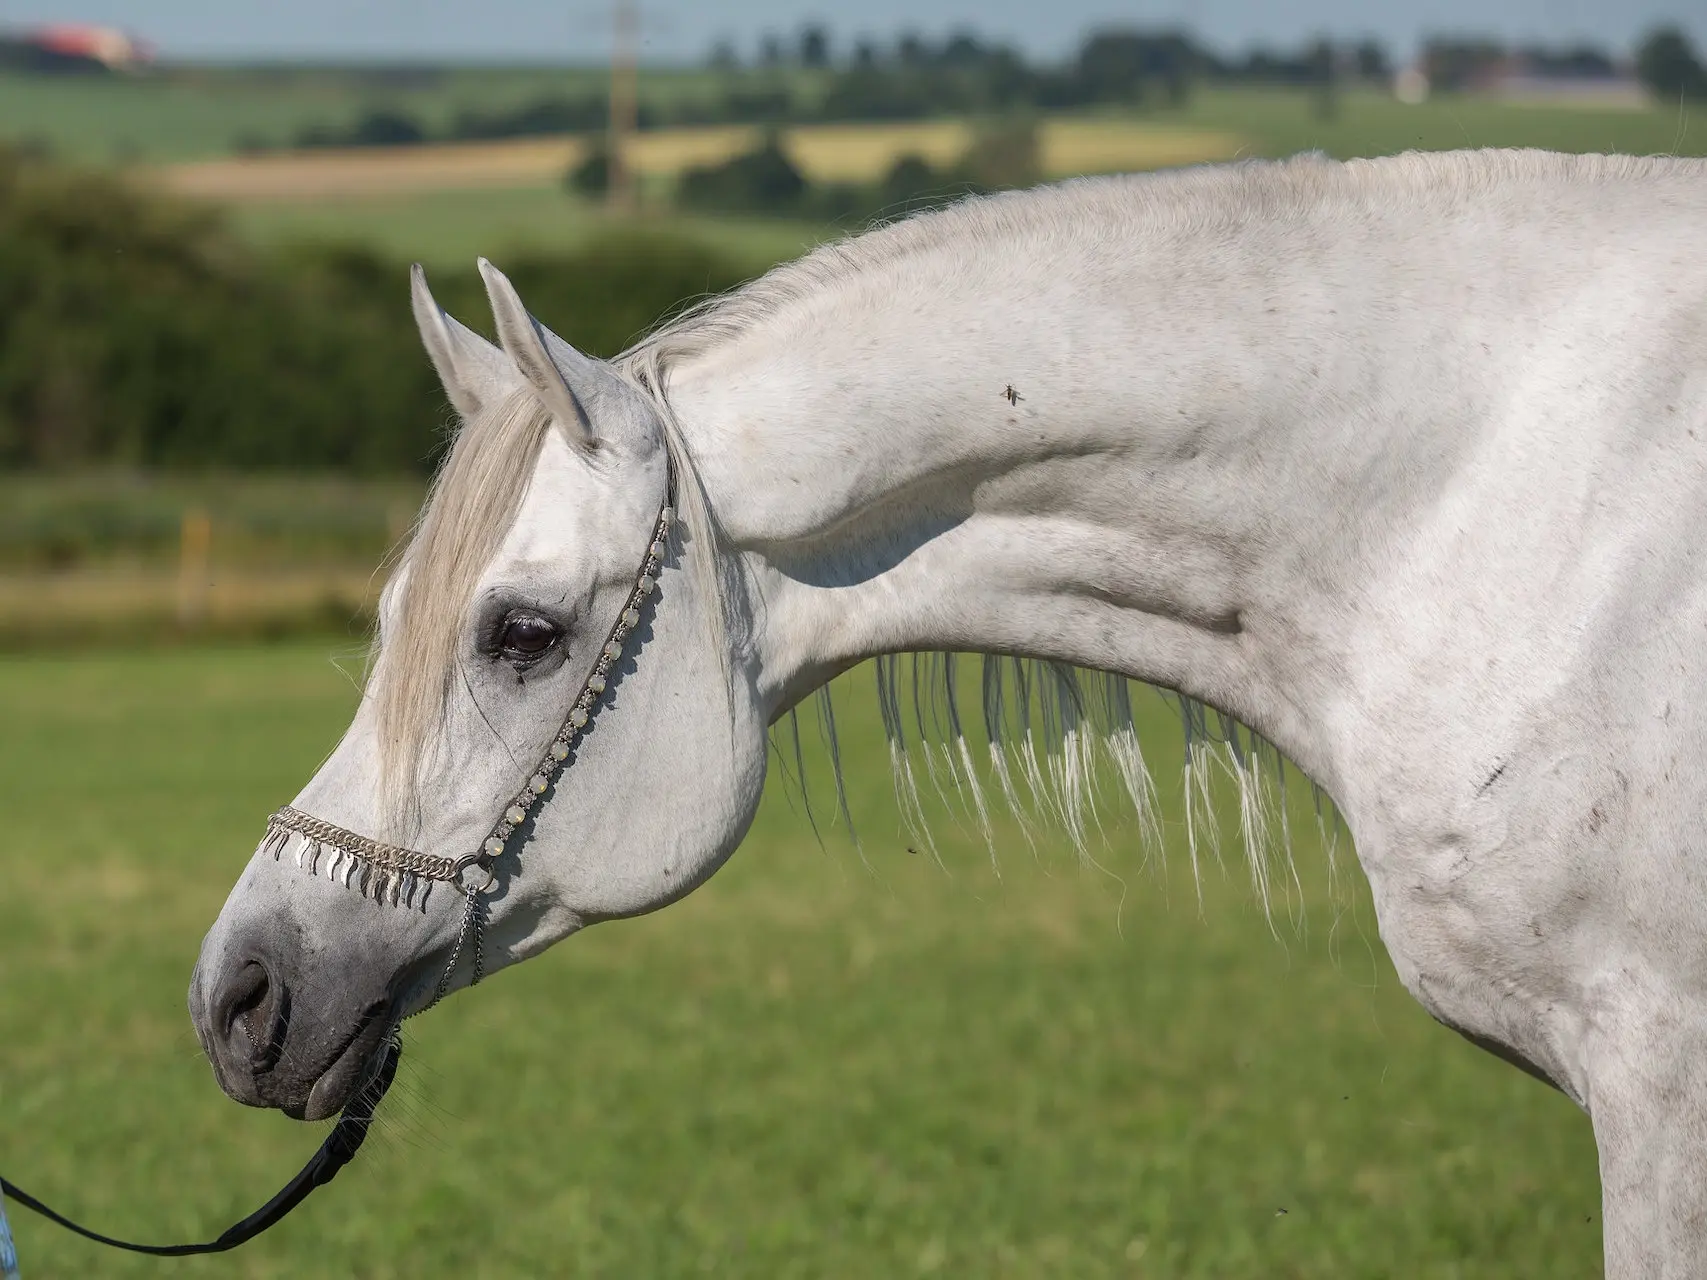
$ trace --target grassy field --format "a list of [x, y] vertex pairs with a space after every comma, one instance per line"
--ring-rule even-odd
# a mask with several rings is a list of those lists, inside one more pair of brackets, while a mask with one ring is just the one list
[[[1147, 869], [1119, 824], [1098, 873], [1004, 833], [999, 879], [982, 848], [945, 823], [940, 869], [899, 835], [863, 670], [840, 705], [862, 852], [832, 834], [824, 848], [778, 788], [733, 863], [687, 902], [648, 919], [596, 929], [420, 1019], [383, 1125], [356, 1165], [282, 1227], [230, 1259], [173, 1266], [181, 1275], [572, 1276], [1563, 1277], [1599, 1275], [1598, 1199], [1588, 1124], [1566, 1101], [1430, 1023], [1393, 979], [1360, 888], [1324, 891], [1320, 850], [1300, 840], [1309, 928], [1271, 936], [1237, 869], [1207, 875], [1201, 914], [1180, 852]], [[207, 1237], [272, 1193], [322, 1134], [221, 1099], [187, 1025], [182, 996], [197, 947], [271, 807], [291, 795], [336, 738], [355, 693], [324, 644], [125, 656], [0, 658], [0, 884], [0, 1163], [7, 1175], [104, 1229], [153, 1238]], [[96, 1250], [15, 1211], [27, 1276], [159, 1275], [160, 1263]], [[1176, 778], [1178, 735], [1152, 700], [1143, 723], [1164, 796]]]

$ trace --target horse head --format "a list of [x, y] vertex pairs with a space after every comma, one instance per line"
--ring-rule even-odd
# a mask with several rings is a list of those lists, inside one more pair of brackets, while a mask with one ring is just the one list
[[673, 485], [692, 487], [659, 395], [617, 367], [582, 354], [530, 317], [507, 278], [481, 262], [501, 346], [494, 346], [442, 312], [416, 267], [412, 301], [422, 338], [461, 424], [411, 543], [383, 594], [373, 662], [358, 711], [336, 750], [268, 830], [205, 939], [189, 992], [192, 1017], [221, 1085], [232, 1098], [314, 1120], [335, 1113], [353, 1093], [401, 1019], [488, 972], [533, 955], [591, 922], [646, 913], [681, 897], [728, 857], [754, 815], [763, 779], [765, 719], [734, 643], [740, 610], [720, 588], [712, 538], [703, 522], [669, 520]]

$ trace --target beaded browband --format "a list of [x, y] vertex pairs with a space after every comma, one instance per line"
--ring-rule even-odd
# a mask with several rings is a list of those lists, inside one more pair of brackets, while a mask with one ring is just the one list
[[[415, 907], [424, 911], [434, 883], [449, 883], [468, 898], [473, 919], [477, 899], [494, 885], [493, 862], [504, 852], [509, 838], [551, 786], [607, 689], [609, 673], [622, 655], [625, 641], [640, 623], [642, 605], [656, 588], [674, 518], [674, 467], [670, 466], [664, 498], [643, 563], [627, 600], [567, 716], [522, 789], [506, 807], [477, 852], [451, 859], [377, 841], [288, 806], [270, 816], [262, 849], [278, 861], [296, 836], [302, 838], [295, 855], [297, 865], [382, 903]], [[465, 883], [466, 873], [476, 869], [485, 873], [484, 882]]]

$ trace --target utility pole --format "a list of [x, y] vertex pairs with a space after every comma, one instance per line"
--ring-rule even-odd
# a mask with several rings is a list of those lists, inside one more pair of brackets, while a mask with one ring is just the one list
[[637, 126], [637, 45], [639, 18], [635, 0], [614, 0], [609, 112], [609, 163], [608, 202], [611, 213], [632, 214], [637, 208], [636, 174], [631, 163], [630, 143]]

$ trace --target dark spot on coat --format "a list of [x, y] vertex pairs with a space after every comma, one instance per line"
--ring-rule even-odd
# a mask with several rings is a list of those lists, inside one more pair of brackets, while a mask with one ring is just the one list
[[1486, 794], [1490, 788], [1494, 785], [1507, 769], [1507, 762], [1500, 762], [1477, 789], [1475, 794], [1479, 797]]

